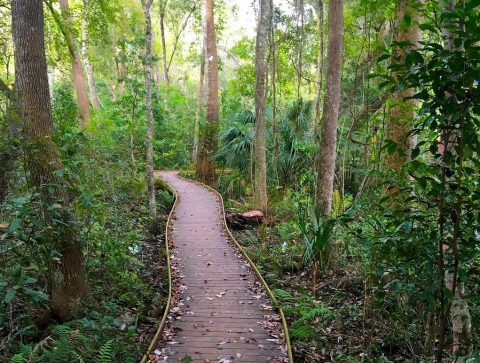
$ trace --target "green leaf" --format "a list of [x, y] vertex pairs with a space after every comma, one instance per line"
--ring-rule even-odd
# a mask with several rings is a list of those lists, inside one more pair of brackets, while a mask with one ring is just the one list
[[417, 147], [413, 149], [411, 154], [411, 158], [414, 159], [419, 156], [420, 152], [420, 149]]
[[468, 11], [472, 10], [477, 7], [480, 6], [480, 0], [469, 0], [465, 6], [465, 10]]
[[386, 53], [387, 54], [382, 54], [379, 58], [378, 56], [377, 62], [381, 62], [381, 61], [389, 59], [391, 56], [390, 54]]
[[6, 293], [3, 300], [4, 300], [5, 303], [8, 304], [13, 300], [16, 294], [16, 290], [13, 288], [9, 288]]
[[15, 232], [20, 228], [22, 224], [22, 220], [17, 218], [18, 219], [14, 219], [9, 225], [9, 227], [7, 231], [8, 234], [11, 234]]

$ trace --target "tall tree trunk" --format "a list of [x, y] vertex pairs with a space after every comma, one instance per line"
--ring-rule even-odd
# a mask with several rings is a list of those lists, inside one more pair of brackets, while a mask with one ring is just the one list
[[146, 98], [147, 122], [147, 135], [146, 139], [147, 151], [147, 179], [148, 193], [149, 209], [151, 217], [156, 217], [156, 204], [154, 180], [154, 170], [153, 147], [154, 127], [154, 123], [152, 105], [152, 88], [151, 84], [152, 80], [152, 32], [150, 8], [153, 0], [142, 0], [142, 7], [145, 19], [145, 35], [146, 39], [145, 50], [145, 76]]
[[254, 179], [255, 187], [255, 207], [265, 212], [267, 211], [268, 203], [267, 184], [266, 161], [266, 138], [265, 111], [266, 81], [267, 63], [265, 57], [265, 46], [272, 21], [272, 9], [270, 0], [260, 0], [260, 10], [257, 29], [256, 46], [256, 61], [255, 112], [256, 116], [255, 125], [254, 145], [255, 175]]
[[[456, 357], [464, 356], [471, 354], [473, 350], [472, 339], [472, 322], [468, 302], [465, 298], [465, 286], [458, 272], [462, 267], [458, 256], [458, 252], [461, 248], [461, 240], [458, 235], [461, 234], [460, 221], [461, 210], [455, 209], [451, 211], [451, 223], [454, 227], [453, 235], [450, 244], [446, 244], [442, 245], [444, 260], [442, 265], [450, 267], [445, 270], [444, 280], [445, 288], [449, 290], [451, 295], [453, 295], [450, 307], [450, 314], [453, 342], [453, 352]], [[461, 132], [453, 124], [461, 122], [457, 120], [449, 120], [446, 122], [451, 123], [449, 132], [441, 136], [443, 139], [444, 153], [448, 152], [455, 155], [456, 171], [451, 174], [460, 173], [462, 160], [461, 151], [457, 152], [457, 147], [461, 144], [462, 136]], [[460, 46], [455, 45], [455, 36], [454, 27], [462, 27], [462, 23], [457, 22], [451, 18], [446, 17], [442, 29], [442, 33], [445, 49], [449, 50], [453, 52], [463, 50]], [[456, 0], [440, 0], [440, 5], [444, 13], [448, 14], [454, 11], [457, 5]], [[452, 179], [451, 183], [455, 183], [452, 178], [461, 178], [461, 174], [456, 176], [446, 176], [446, 179]], [[454, 97], [451, 93], [446, 92], [445, 96], [451, 99]], [[441, 162], [441, 167], [445, 169], [448, 167]], [[451, 103], [455, 105], [457, 101], [452, 99]], [[443, 174], [445, 175], [450, 174], [444, 169]], [[461, 186], [461, 182], [457, 182], [457, 187]], [[444, 336], [441, 338], [443, 346]], [[454, 262], [448, 263], [449, 260]], [[446, 326], [445, 322], [442, 323]]]
[[215, 182], [215, 164], [213, 159], [217, 146], [217, 140], [219, 117], [218, 76], [218, 63], [216, 39], [214, 20], [214, 0], [204, 0], [204, 16], [205, 22], [204, 27], [205, 45], [206, 55], [205, 59], [206, 65], [206, 123], [203, 135], [202, 144], [197, 163], [197, 177], [203, 181], [211, 184]]
[[[297, 100], [300, 100], [301, 94], [301, 89], [303, 73], [303, 57], [304, 35], [305, 34], [304, 19], [305, 13], [304, 0], [297, 0], [296, 3], [298, 7], [297, 9], [298, 13], [297, 15], [300, 17], [300, 34], [297, 45], [298, 45], [298, 60], [297, 81]], [[298, 18], [297, 21], [298, 23]]]
[[312, 130], [316, 133], [316, 130], [320, 123], [321, 117], [321, 94], [323, 86], [324, 50], [324, 4], [323, 0], [318, 0], [317, 6], [319, 42], [318, 46], [317, 63], [316, 71], [317, 91], [315, 102], [315, 116], [313, 120]]
[[162, 59], [163, 75], [164, 81], [168, 86], [170, 82], [168, 73], [167, 58], [166, 46], [165, 33], [165, 23], [164, 25], [166, 9], [168, 2], [168, 0], [161, 0], [160, 3], [159, 20], [161, 41], [162, 53]]
[[93, 66], [90, 62], [88, 53], [89, 47], [88, 19], [88, 14], [89, 0], [83, 0], [84, 8], [83, 12], [82, 25], [82, 52], [88, 83], [90, 93], [90, 97], [91, 103], [94, 108], [99, 108], [101, 104], [97, 93], [95, 82]]
[[[154, 62], [153, 66], [152, 75], [153, 81], [156, 88], [158, 88], [160, 84], [161, 74], [160, 66], [159, 62]], [[156, 41], [155, 38], [156, 35], [154, 31], [152, 29], [152, 47], [153, 49]], [[153, 53], [155, 53], [155, 50], [153, 50]]]
[[[276, 85], [277, 73], [277, 53], [275, 35], [275, 25], [273, 21], [273, 15], [272, 18], [272, 23], [270, 28], [271, 34], [271, 45], [272, 63], [271, 67], [272, 69], [271, 73], [272, 103], [272, 127], [274, 155], [273, 160], [276, 180], [277, 186], [279, 182], [278, 175], [279, 146], [279, 140], [277, 120], [277, 89]], [[274, 10], [273, 1], [274, 0], [270, 0], [270, 5], [272, 9], [272, 16]]]
[[[316, 157], [316, 191], [315, 210], [317, 216], [325, 217], [329, 217], [331, 213], [335, 171], [336, 151], [336, 142], [340, 97], [340, 90], [342, 67], [343, 39], [343, 0], [329, 0], [329, 6], [328, 21], [327, 78], [325, 98], [323, 109], [322, 123], [319, 128], [320, 132], [318, 136], [318, 151]], [[327, 251], [324, 261], [328, 262], [329, 255]]]
[[[387, 128], [387, 139], [393, 141], [397, 146], [396, 151], [391, 154], [387, 153], [385, 157], [385, 165], [388, 169], [399, 172], [409, 158], [412, 150], [415, 144], [415, 139], [410, 136], [411, 127], [411, 123], [415, 113], [414, 111], [417, 101], [413, 99], [406, 99], [414, 94], [414, 89], [406, 89], [394, 93], [392, 96], [392, 104], [389, 110], [389, 114]], [[412, 48], [417, 48], [421, 38], [421, 32], [416, 23], [418, 20], [418, 10], [412, 8], [409, 4], [409, 0], [402, 0], [397, 4], [396, 15], [396, 20], [397, 24], [395, 38], [396, 42], [408, 42], [412, 44]], [[403, 64], [407, 55], [411, 48], [403, 47], [398, 47], [395, 51], [396, 59], [396, 63]], [[405, 15], [410, 16], [413, 20], [413, 24], [405, 28], [403, 25]], [[393, 78], [397, 78], [397, 74], [393, 74]]]
[[202, 51], [200, 63], [200, 75], [199, 82], [197, 90], [197, 100], [195, 117], [194, 132], [193, 148], [192, 153], [192, 160], [194, 163], [197, 161], [199, 149], [199, 129], [202, 110], [204, 102], [203, 103], [204, 89], [205, 67], [205, 47], [206, 46], [202, 45]]
[[[60, 319], [67, 319], [70, 315], [72, 304], [90, 298], [90, 290], [85, 277], [85, 269], [81, 246], [77, 239], [74, 221], [71, 212], [71, 201], [66, 183], [56, 172], [62, 167], [55, 144], [52, 140], [53, 128], [44, 42], [43, 0], [12, 0], [12, 18], [16, 65], [15, 69], [20, 108], [20, 114], [24, 121], [25, 149], [26, 164], [29, 171], [29, 184], [38, 190], [42, 200], [42, 216], [49, 227], [50, 233], [45, 233], [40, 241], [58, 252], [61, 258], [51, 260], [49, 286], [53, 310]], [[50, 206], [58, 205], [54, 212]]]
[[76, 96], [81, 118], [82, 126], [84, 128], [88, 127], [89, 115], [89, 106], [87, 90], [81, 58], [74, 38], [71, 31], [72, 21], [70, 12], [69, 1], [67, 0], [59, 0], [62, 17], [66, 27], [62, 26], [64, 35], [65, 36], [72, 62], [72, 77], [76, 92]]

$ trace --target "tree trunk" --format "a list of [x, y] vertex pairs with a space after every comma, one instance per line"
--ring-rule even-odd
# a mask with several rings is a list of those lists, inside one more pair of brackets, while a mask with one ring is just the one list
[[255, 125], [254, 145], [255, 175], [254, 181], [255, 183], [255, 207], [266, 214], [268, 203], [266, 165], [266, 136], [265, 115], [266, 77], [267, 65], [265, 57], [265, 45], [272, 21], [272, 10], [270, 0], [260, 0], [260, 11], [257, 29], [256, 46], [256, 62], [255, 109], [256, 116]]
[[82, 127], [85, 128], [88, 126], [89, 116], [89, 106], [88, 97], [85, 78], [81, 59], [76, 42], [71, 32], [72, 23], [69, 4], [69, 0], [59, 0], [62, 17], [66, 27], [63, 27], [64, 31], [63, 31], [72, 61], [72, 77], [76, 92], [76, 96], [79, 109]]
[[192, 155], [192, 160], [194, 163], [197, 161], [199, 149], [199, 129], [202, 110], [204, 102], [203, 100], [204, 92], [205, 65], [205, 48], [202, 44], [202, 51], [200, 63], [200, 77], [198, 86], [197, 91], [197, 100], [195, 117], [194, 132], [193, 148]]
[[197, 177], [204, 182], [212, 184], [215, 182], [215, 169], [214, 156], [217, 146], [217, 139], [219, 116], [218, 79], [218, 63], [216, 39], [214, 21], [213, 0], [204, 0], [204, 15], [205, 23], [204, 30], [206, 55], [205, 60], [206, 80], [206, 123], [203, 137], [202, 144], [197, 163]]
[[[297, 4], [298, 8], [297, 7], [298, 14], [297, 14], [300, 18], [300, 34], [298, 38], [298, 60], [297, 81], [297, 100], [300, 100], [301, 96], [301, 91], [303, 72], [303, 55], [304, 37], [305, 33], [304, 20], [305, 13], [304, 0], [297, 0], [295, 3]], [[298, 26], [298, 17], [297, 19], [297, 28]]]
[[[392, 96], [392, 104], [389, 111], [387, 130], [387, 139], [393, 141], [397, 146], [395, 152], [391, 154], [387, 153], [385, 157], [385, 164], [386, 168], [397, 172], [401, 171], [406, 162], [409, 158], [412, 150], [415, 145], [415, 139], [410, 136], [411, 127], [411, 123], [415, 113], [414, 111], [417, 101], [413, 99], [406, 99], [414, 94], [414, 89], [406, 89], [394, 93]], [[395, 38], [396, 42], [408, 42], [412, 44], [412, 48], [417, 48], [421, 38], [421, 32], [417, 25], [413, 24], [406, 28], [402, 25], [405, 15], [409, 15], [414, 22], [418, 21], [417, 10], [410, 7], [409, 0], [402, 0], [397, 4], [396, 15], [396, 20], [397, 24]], [[400, 47], [395, 50], [398, 64], [403, 64], [410, 48], [404, 47]], [[393, 78], [397, 78], [397, 74], [393, 74]]]
[[117, 75], [117, 82], [114, 87], [117, 91], [111, 93], [115, 94], [115, 99], [117, 96], [117, 94], [123, 94], [125, 87], [125, 81], [126, 73], [125, 66], [123, 60], [119, 56], [119, 50], [117, 46], [117, 41], [116, 28], [113, 24], [112, 35], [112, 52], [114, 56], [115, 63]]
[[[19, 98], [20, 114], [24, 121], [25, 149], [26, 166], [29, 171], [29, 184], [38, 190], [44, 206], [41, 213], [51, 232], [43, 234], [41, 242], [59, 252], [60, 258], [51, 260], [49, 271], [49, 289], [54, 313], [62, 320], [67, 319], [70, 315], [72, 304], [89, 299], [90, 290], [85, 277], [85, 270], [81, 244], [77, 241], [75, 226], [71, 212], [71, 201], [66, 183], [56, 172], [61, 167], [56, 146], [52, 140], [53, 128], [44, 42], [43, 4], [41, 0], [12, 0], [12, 18], [16, 68], [16, 83]], [[57, 205], [54, 211], [49, 207]]]
[[83, 40], [82, 45], [82, 52], [88, 83], [90, 93], [90, 97], [91, 103], [94, 108], [99, 108], [101, 105], [98, 96], [95, 83], [93, 66], [90, 62], [88, 52], [89, 43], [88, 22], [88, 12], [89, 0], [83, 0], [84, 7], [84, 11], [82, 21], [82, 36]]
[[165, 24], [164, 24], [166, 9], [168, 1], [169, 0], [162, 0], [161, 2], [160, 0], [160, 5], [159, 20], [161, 41], [162, 53], [162, 59], [163, 75], [164, 81], [168, 86], [170, 82], [168, 74], [167, 57], [166, 49], [165, 30]]
[[[465, 287], [464, 283], [458, 275], [458, 271], [462, 268], [458, 256], [458, 252], [461, 248], [461, 240], [454, 235], [462, 232], [455, 233], [455, 226], [451, 244], [445, 244], [441, 246], [445, 260], [443, 265], [448, 265], [447, 261], [452, 260], [456, 267], [447, 268], [445, 272], [444, 281], [445, 286], [453, 295], [450, 308], [450, 317], [452, 326], [453, 348], [453, 354], [457, 357], [468, 355], [473, 352], [472, 337], [472, 322], [468, 302], [465, 298]], [[442, 136], [445, 150], [457, 156], [454, 174], [461, 170], [461, 157], [457, 153], [457, 147], [462, 137], [462, 133], [451, 124], [451, 131]], [[454, 44], [454, 33], [451, 29], [462, 25], [453, 20], [447, 20], [453, 18], [445, 18], [442, 30], [442, 35], [444, 39], [444, 48], [453, 52], [463, 50]], [[456, 0], [439, 0], [444, 13], [449, 13], [455, 10], [457, 5]], [[459, 225], [461, 210], [454, 210], [450, 216], [452, 225]], [[446, 92], [446, 98], [453, 98], [452, 94]], [[456, 123], [460, 121], [447, 120], [448, 123]], [[456, 104], [457, 100], [453, 100], [451, 104]], [[462, 178], [458, 174], [456, 178]], [[455, 176], [448, 177], [447, 175], [447, 179], [452, 178]], [[460, 182], [456, 182], [459, 188]], [[440, 167], [446, 168], [445, 164]], [[458, 226], [456, 230], [461, 230]]]
[[147, 175], [148, 197], [150, 214], [152, 218], [156, 218], [156, 204], [154, 180], [154, 168], [153, 149], [154, 127], [154, 123], [152, 105], [152, 88], [151, 84], [152, 80], [152, 33], [150, 9], [153, 0], [142, 0], [142, 7], [145, 19], [145, 35], [146, 39], [145, 50], [145, 76], [146, 98], [147, 124], [147, 135], [146, 139], [147, 151]]
[[321, 127], [319, 128], [320, 132], [318, 136], [318, 150], [316, 158], [316, 193], [315, 208], [317, 216], [329, 217], [331, 213], [334, 182], [336, 154], [336, 142], [340, 97], [340, 90], [342, 67], [343, 27], [343, 0], [329, 0], [328, 29], [328, 39], [327, 60], [328, 64], [326, 89]]
[[319, 40], [319, 47], [317, 57], [316, 77], [317, 85], [317, 92], [315, 102], [315, 116], [313, 120], [313, 125], [312, 129], [316, 134], [316, 130], [320, 123], [321, 117], [321, 94], [323, 86], [323, 77], [324, 59], [323, 61], [324, 53], [324, 5], [323, 0], [318, 0], [317, 8], [318, 16], [318, 31], [320, 39]]

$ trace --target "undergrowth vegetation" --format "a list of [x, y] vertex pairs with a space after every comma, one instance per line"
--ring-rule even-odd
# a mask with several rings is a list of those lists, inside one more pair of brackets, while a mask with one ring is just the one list
[[[55, 121], [55, 140], [59, 147], [65, 174], [74, 182], [76, 228], [85, 253], [85, 262], [93, 298], [89, 305], [75, 309], [71, 320], [61, 323], [49, 314], [46, 276], [52, 251], [49, 247], [37, 242], [47, 227], [39, 216], [36, 194], [28, 186], [20, 169], [16, 169], [9, 195], [2, 208], [0, 219], [11, 217], [9, 225], [2, 237], [0, 246], [2, 250], [0, 288], [2, 297], [0, 313], [0, 340], [1, 361], [9, 362], [90, 362], [136, 362], [144, 353], [164, 309], [167, 287], [163, 234], [165, 221], [173, 202], [173, 196], [159, 184], [157, 191], [158, 220], [152, 220], [145, 205], [146, 187], [144, 181], [143, 143], [141, 121], [129, 134], [124, 132], [125, 125], [122, 110], [122, 99], [93, 114], [90, 130], [82, 131], [78, 128], [77, 111], [70, 84], [62, 83], [55, 88], [53, 102]], [[176, 165], [185, 161], [178, 155], [174, 158], [162, 159], [162, 165]], [[158, 154], [163, 155], [160, 144]]]

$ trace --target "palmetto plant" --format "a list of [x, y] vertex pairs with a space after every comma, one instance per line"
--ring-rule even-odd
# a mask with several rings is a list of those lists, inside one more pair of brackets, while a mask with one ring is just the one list
[[224, 164], [225, 166], [237, 169], [243, 173], [247, 173], [250, 167], [251, 159], [251, 155], [253, 148], [253, 126], [255, 119], [253, 112], [247, 110], [239, 113], [235, 116], [235, 119], [231, 126], [226, 129], [220, 136], [220, 147], [216, 156], [217, 160]]
[[316, 215], [314, 208], [311, 208], [309, 212], [305, 210], [298, 212], [298, 223], [303, 236], [305, 251], [304, 249], [303, 262], [304, 266], [312, 268], [312, 288], [315, 289], [318, 272], [320, 270], [324, 270], [328, 264], [329, 246], [332, 231], [336, 220]]
[[295, 181], [295, 177], [299, 175], [309, 164], [309, 157], [307, 151], [308, 145], [312, 145], [313, 135], [311, 131], [312, 109], [312, 103], [308, 101], [300, 100], [294, 102], [285, 112], [281, 120], [280, 131], [280, 145], [278, 157], [278, 166], [280, 181], [284, 184], [290, 184]]

